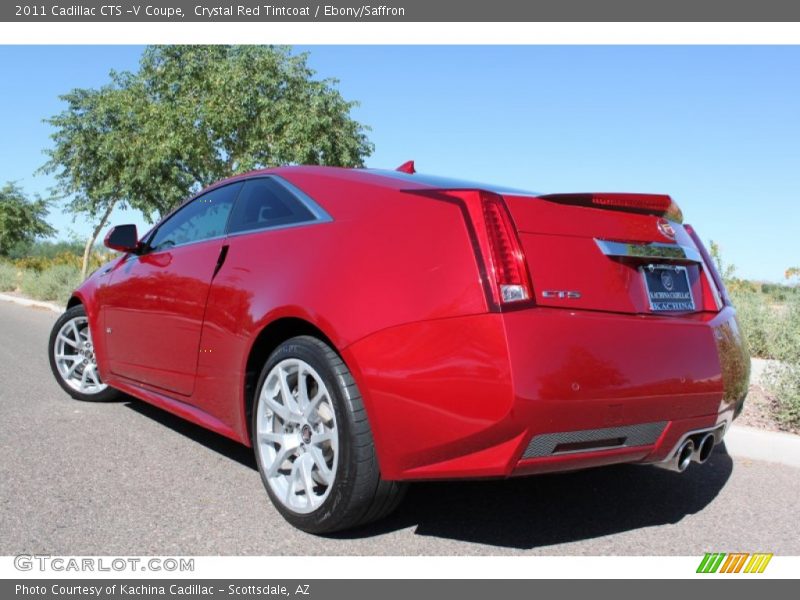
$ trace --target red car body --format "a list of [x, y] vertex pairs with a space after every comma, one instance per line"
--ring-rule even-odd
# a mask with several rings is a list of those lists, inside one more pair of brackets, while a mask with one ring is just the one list
[[[256, 177], [277, 177], [324, 208], [327, 217], [306, 225], [229, 235], [139, 256], [126, 253], [88, 279], [69, 302], [86, 306], [100, 376], [111, 386], [249, 446], [253, 380], [270, 350], [287, 337], [306, 333], [326, 340], [348, 366], [363, 396], [384, 480], [501, 477], [584, 468], [621, 462], [654, 463], [668, 461], [680, 442], [696, 431], [714, 431], [717, 443], [742, 407], [749, 379], [749, 361], [731, 304], [704, 247], [667, 196], [616, 194], [536, 195], [481, 187], [405, 173], [316, 167], [288, 167], [255, 172], [213, 186]], [[691, 287], [694, 309], [653, 311], [643, 279], [645, 269], [650, 265], [680, 265]]]

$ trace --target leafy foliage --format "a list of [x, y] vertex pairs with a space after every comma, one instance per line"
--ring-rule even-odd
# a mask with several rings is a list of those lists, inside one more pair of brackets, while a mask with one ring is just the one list
[[54, 229], [44, 220], [48, 213], [48, 201], [38, 198], [28, 199], [24, 193], [16, 184], [9, 182], [0, 189], [0, 256], [6, 256], [13, 248], [19, 244], [30, 242], [39, 237], [53, 235]]
[[779, 361], [771, 366], [766, 373], [767, 383], [773, 393], [778, 400], [778, 419], [788, 425], [795, 427], [800, 426], [800, 298], [795, 297], [792, 301], [783, 307], [783, 314], [779, 324], [776, 329], [773, 354]]
[[14, 291], [18, 288], [19, 282], [18, 269], [14, 266], [6, 262], [0, 261], [0, 292], [5, 292]]
[[8, 254], [8, 259], [13, 260], [24, 258], [53, 258], [64, 253], [80, 257], [83, 251], [84, 243], [79, 241], [68, 241], [64, 240], [54, 241], [38, 240], [34, 242], [20, 243], [14, 246]]
[[115, 206], [127, 206], [140, 211], [149, 222], [165, 214], [196, 191], [220, 179], [256, 168], [290, 164], [361, 166], [373, 148], [366, 135], [366, 128], [349, 116], [356, 104], [343, 99], [334, 79], [316, 80], [304, 54], [294, 55], [284, 46], [154, 46], [146, 48], [137, 72], [111, 72], [109, 83], [99, 89], [74, 89], [61, 97], [68, 107], [47, 121], [55, 129], [43, 172], [56, 175], [58, 193], [70, 199], [67, 207], [73, 214], [85, 216], [97, 225], [84, 251], [84, 273], [91, 248]]
[[[80, 270], [82, 266], [82, 255], [69, 252], [62, 252], [53, 256], [28, 256], [14, 260], [13, 263], [18, 269], [40, 273], [49, 269], [55, 266], [69, 266]], [[109, 261], [112, 257], [111, 253], [105, 252], [92, 252], [89, 258], [89, 268], [93, 270], [105, 263]]]
[[[765, 373], [765, 384], [776, 400], [776, 419], [791, 428], [800, 427], [800, 288], [775, 284], [760, 284], [735, 277], [735, 265], [723, 263], [718, 245], [711, 241], [710, 253], [728, 289], [750, 351], [753, 356], [773, 360]], [[793, 269], [787, 271], [788, 278]]]
[[20, 290], [24, 294], [35, 299], [47, 301], [56, 301], [65, 305], [72, 292], [82, 279], [79, 266], [60, 264], [50, 267], [40, 272], [32, 271], [22, 271]]
[[373, 148], [366, 135], [366, 128], [351, 118], [350, 112], [357, 104], [343, 99], [334, 80], [316, 80], [304, 54], [293, 55], [289, 48], [265, 46], [157, 46], [147, 48], [142, 58], [138, 74], [129, 78], [127, 84], [144, 103], [137, 109], [142, 115], [137, 142], [143, 144], [143, 151], [136, 152], [137, 162], [132, 183], [137, 193], [163, 214], [198, 189], [224, 177], [258, 168], [290, 164], [311, 164], [360, 167]]

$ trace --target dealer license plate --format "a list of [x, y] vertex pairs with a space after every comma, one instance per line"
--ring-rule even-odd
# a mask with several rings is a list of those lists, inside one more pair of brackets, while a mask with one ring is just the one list
[[651, 310], [655, 312], [671, 312], [694, 311], [695, 305], [686, 267], [678, 265], [649, 264], [641, 268]]

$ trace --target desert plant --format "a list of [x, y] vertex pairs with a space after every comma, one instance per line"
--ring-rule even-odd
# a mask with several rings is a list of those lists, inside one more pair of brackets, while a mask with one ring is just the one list
[[769, 309], [773, 316], [770, 322], [770, 346], [769, 353], [771, 358], [790, 363], [800, 363], [800, 298], [795, 297], [786, 303]]
[[4, 292], [15, 291], [19, 285], [18, 268], [11, 264], [3, 261], [4, 262], [0, 262], [0, 292]]
[[765, 375], [767, 386], [776, 399], [778, 408], [775, 416], [783, 424], [791, 428], [800, 428], [800, 362], [779, 362], [769, 367]]
[[767, 319], [768, 356], [777, 360], [767, 370], [765, 377], [767, 387], [776, 400], [777, 405], [776, 418], [786, 426], [795, 429], [800, 428], [800, 299], [795, 296], [789, 301], [777, 307], [768, 306], [766, 313], [772, 316]]
[[75, 287], [81, 282], [80, 266], [62, 264], [52, 266], [40, 272], [30, 270], [23, 273], [20, 289], [24, 294], [35, 299], [49, 301], [56, 301], [62, 303], [66, 303]]
[[762, 358], [771, 358], [771, 341], [772, 331], [770, 309], [764, 301], [765, 296], [753, 292], [736, 289], [730, 291], [730, 297], [736, 309], [743, 334], [746, 339], [751, 355]]
[[[18, 269], [42, 272], [54, 266], [64, 265], [69, 266], [74, 266], [80, 269], [82, 265], [82, 255], [71, 252], [62, 252], [54, 256], [38, 255], [28, 256], [14, 260], [13, 263]], [[114, 253], [108, 252], [95, 252], [90, 255], [88, 265], [90, 271], [92, 271], [113, 258]]]
[[[28, 257], [41, 257], [52, 258], [63, 253], [67, 253], [81, 256], [84, 250], [84, 242], [79, 241], [61, 240], [56, 241], [42, 240], [19, 242], [12, 247], [8, 254], [8, 258], [12, 260]], [[94, 251], [103, 250], [102, 247], [95, 246]]]

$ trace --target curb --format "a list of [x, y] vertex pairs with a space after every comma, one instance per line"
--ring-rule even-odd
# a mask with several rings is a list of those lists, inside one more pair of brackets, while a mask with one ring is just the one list
[[782, 464], [800, 469], [800, 436], [789, 433], [766, 431], [749, 427], [732, 425], [724, 437], [725, 448], [730, 455], [742, 458]]
[[34, 300], [18, 296], [2, 293], [0, 293], [0, 300], [14, 303], [22, 306], [47, 309], [58, 314], [64, 312], [64, 308], [54, 303]]

